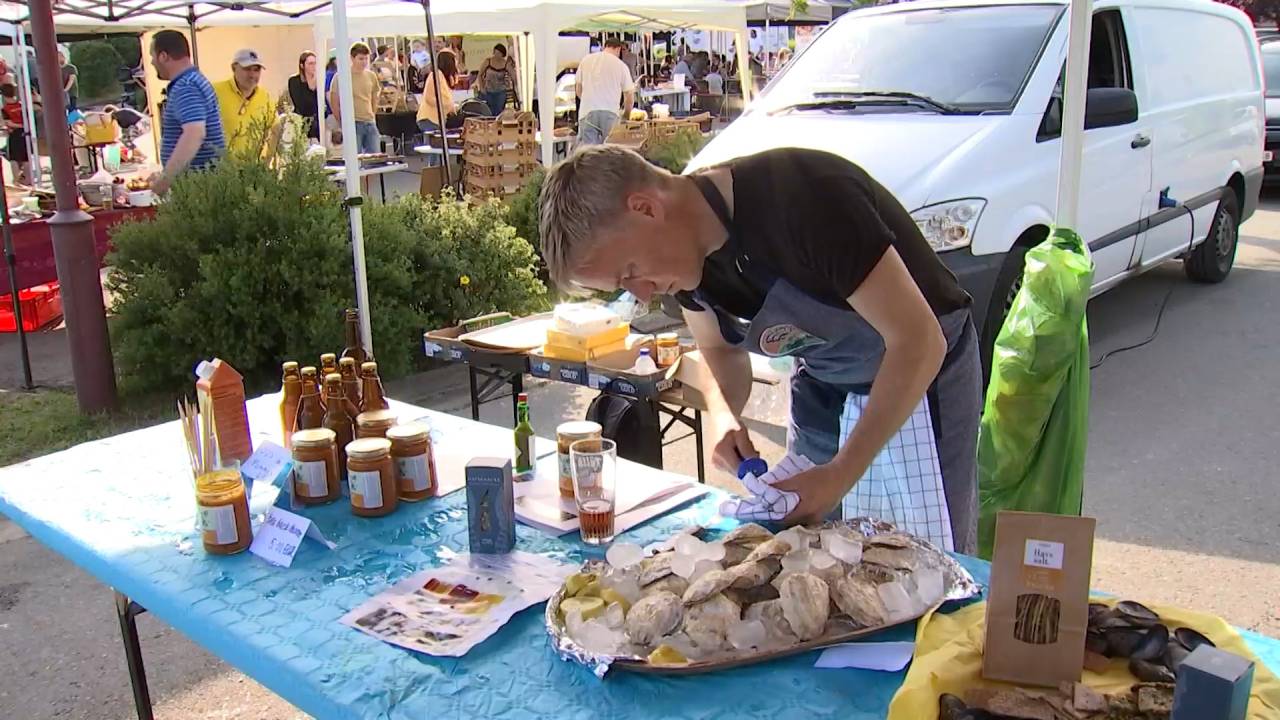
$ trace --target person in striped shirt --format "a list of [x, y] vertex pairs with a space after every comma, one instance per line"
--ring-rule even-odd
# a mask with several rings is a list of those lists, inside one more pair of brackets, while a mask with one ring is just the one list
[[158, 194], [166, 193], [178, 175], [188, 169], [202, 169], [213, 163], [224, 153], [226, 145], [216, 95], [211, 84], [193, 65], [188, 41], [182, 33], [172, 30], [161, 30], [154, 35], [150, 50], [150, 57], [160, 79], [169, 81], [162, 117], [162, 138], [161, 157], [163, 169], [151, 177], [151, 187]]

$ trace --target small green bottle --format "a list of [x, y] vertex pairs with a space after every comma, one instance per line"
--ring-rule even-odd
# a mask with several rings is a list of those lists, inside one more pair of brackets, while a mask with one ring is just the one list
[[516, 481], [530, 480], [534, 478], [534, 459], [532, 451], [532, 445], [534, 433], [530, 420], [530, 413], [527, 393], [519, 393], [517, 407], [517, 415], [518, 421], [514, 431], [516, 454], [514, 468]]

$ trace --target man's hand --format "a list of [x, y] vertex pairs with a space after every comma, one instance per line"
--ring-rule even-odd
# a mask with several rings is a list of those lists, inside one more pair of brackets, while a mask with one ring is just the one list
[[163, 172], [156, 172], [151, 175], [149, 179], [149, 183], [152, 190], [156, 195], [162, 195], [167, 194], [172, 184], [172, 180]]
[[736, 475], [738, 467], [744, 459], [759, 455], [750, 438], [748, 431], [742, 425], [739, 419], [731, 416], [726, 416], [716, 421], [713, 425], [720, 436], [713, 448], [713, 463], [715, 467]]
[[834, 510], [839, 507], [844, 497], [856, 483], [862, 473], [854, 474], [842, 463], [837, 461], [814, 467], [773, 485], [778, 491], [798, 493], [800, 500], [799, 505], [782, 521], [787, 526], [821, 522]]

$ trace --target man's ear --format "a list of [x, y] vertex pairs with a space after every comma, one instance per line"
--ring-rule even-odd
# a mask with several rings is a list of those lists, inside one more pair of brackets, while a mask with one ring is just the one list
[[626, 201], [626, 207], [629, 211], [638, 213], [648, 218], [660, 221], [665, 215], [665, 209], [658, 195], [649, 191], [636, 191], [629, 194]]

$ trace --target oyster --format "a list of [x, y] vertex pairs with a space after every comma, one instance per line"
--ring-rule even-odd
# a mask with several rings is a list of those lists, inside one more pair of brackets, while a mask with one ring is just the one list
[[724, 594], [743, 608], [748, 608], [757, 603], [777, 599], [779, 594], [776, 588], [770, 584], [764, 584], [757, 587], [743, 590], [731, 588], [725, 591]]
[[770, 558], [750, 563], [743, 563], [730, 568], [727, 572], [731, 577], [730, 587], [737, 589], [749, 589], [766, 584], [780, 570], [780, 562], [775, 559]]
[[657, 639], [672, 632], [679, 624], [683, 616], [683, 606], [679, 597], [669, 592], [659, 592], [642, 598], [634, 604], [625, 619], [625, 631], [629, 639], [636, 643], [647, 647]]
[[775, 599], [757, 603], [750, 606], [744, 612], [743, 619], [759, 621], [764, 625], [768, 639], [779, 645], [789, 645], [796, 644], [799, 640], [796, 636], [786, 618], [780, 600]]
[[741, 611], [738, 605], [721, 593], [712, 596], [703, 602], [688, 608], [685, 612], [683, 630], [698, 647], [700, 651], [708, 652], [724, 648], [729, 627], [740, 620]]
[[683, 602], [687, 605], [693, 605], [704, 601], [728, 588], [734, 580], [734, 576], [724, 570], [713, 570], [705, 573], [691, 584], [683, 595]]
[[792, 548], [790, 544], [782, 540], [776, 538], [772, 538], [763, 542], [754, 549], [742, 562], [749, 563], [768, 558], [778, 558], [790, 552]]
[[725, 554], [723, 561], [723, 565], [727, 568], [739, 565], [749, 556], [755, 545], [734, 544], [724, 544]]
[[672, 562], [675, 556], [675, 552], [665, 552], [640, 561], [640, 574], [638, 580], [641, 586], [648, 585], [673, 573]]
[[780, 599], [784, 615], [790, 626], [801, 640], [810, 640], [822, 634], [829, 614], [829, 590], [827, 584], [812, 574], [800, 572], [791, 574], [783, 580], [779, 587]]
[[872, 584], [877, 585], [898, 580], [898, 574], [892, 570], [882, 566], [871, 564], [860, 564], [851, 571], [850, 575], [866, 581]]
[[832, 599], [841, 612], [845, 614], [855, 623], [863, 627], [877, 627], [887, 623], [888, 613], [881, 599], [876, 585], [856, 577], [846, 577], [838, 581], [831, 589]]
[[864, 545], [871, 546], [877, 546], [893, 548], [907, 548], [911, 547], [911, 537], [903, 533], [895, 532], [874, 535], [864, 538]]
[[647, 585], [642, 588], [642, 594], [646, 596], [654, 594], [658, 592], [669, 592], [678, 596], [682, 596], [688, 588], [689, 584], [687, 580], [675, 574], [671, 574]]
[[726, 545], [733, 544], [754, 546], [774, 537], [772, 533], [761, 525], [754, 523], [748, 523], [739, 526], [724, 536], [723, 541]]
[[888, 568], [912, 571], [916, 570], [918, 565], [918, 554], [911, 548], [901, 548], [882, 546], [869, 546], [863, 551], [862, 562], [883, 566]]

